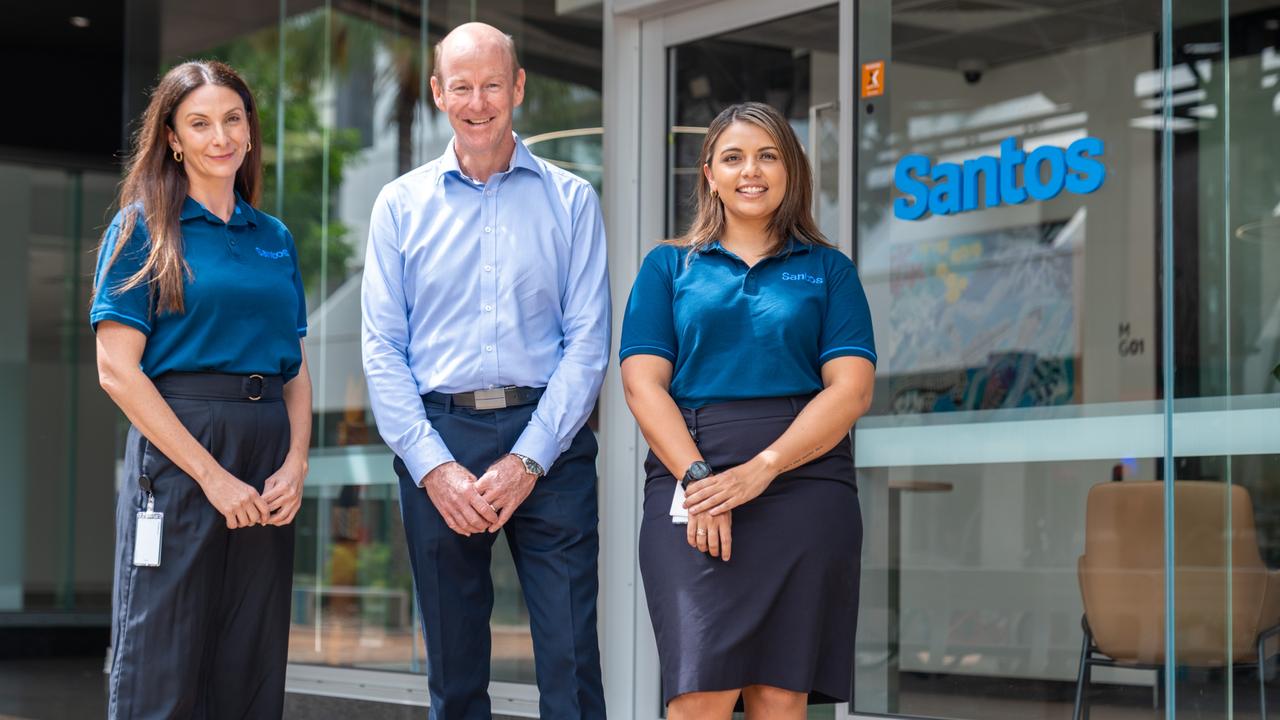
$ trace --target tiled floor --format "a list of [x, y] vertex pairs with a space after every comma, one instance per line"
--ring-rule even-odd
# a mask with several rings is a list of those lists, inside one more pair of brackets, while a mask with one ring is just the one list
[[[52, 659], [0, 661], [0, 720], [92, 720], [106, 717], [106, 677], [103, 673], [103, 658], [62, 658]], [[287, 695], [284, 716], [286, 720], [322, 720], [357, 717], [363, 720], [425, 720], [426, 708], [344, 700], [314, 696]]]
[[23, 720], [50, 720], [102, 718], [106, 716], [106, 677], [103, 673], [103, 658], [57, 658], [51, 659], [7, 660], [0, 663], [0, 718], [19, 718]]
[[[106, 678], [102, 673], [102, 658], [77, 658], [10, 661], [0, 662], [0, 720], [86, 720], [105, 717]], [[904, 687], [902, 702], [903, 710], [924, 717], [966, 718], [972, 720], [1070, 720], [1072, 707], [1071, 702], [1022, 699], [991, 694], [979, 696], [911, 692]], [[1194, 677], [1179, 687], [1179, 720], [1251, 720], [1258, 717], [1255, 686], [1243, 672], [1237, 680], [1237, 705], [1229, 716], [1220, 683], [1197, 682]], [[365, 703], [312, 696], [291, 695], [286, 698], [286, 720], [327, 720], [331, 718], [359, 717], [363, 720], [421, 720], [427, 716], [424, 708]], [[1098, 688], [1091, 720], [1159, 720], [1164, 714], [1149, 705], [1150, 689], [1131, 688], [1126, 690]], [[1271, 710], [1280, 710], [1280, 688], [1272, 688]]]

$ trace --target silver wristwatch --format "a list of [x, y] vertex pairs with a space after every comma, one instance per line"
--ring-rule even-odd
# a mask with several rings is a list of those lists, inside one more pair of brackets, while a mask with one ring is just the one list
[[515, 453], [510, 453], [522, 462], [526, 473], [534, 475], [538, 478], [542, 477], [545, 473], [541, 465], [531, 458], [526, 456]]

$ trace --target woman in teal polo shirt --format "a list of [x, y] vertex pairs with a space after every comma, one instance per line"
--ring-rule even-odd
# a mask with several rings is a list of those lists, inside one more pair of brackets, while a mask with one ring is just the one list
[[620, 354], [626, 398], [649, 445], [639, 560], [658, 645], [668, 719], [728, 718], [740, 700], [750, 716], [801, 719], [808, 703], [848, 700], [856, 624], [862, 528], [851, 453], [850, 429], [870, 405], [876, 356], [868, 305], [852, 262], [825, 239], [811, 216], [812, 180], [805, 154], [788, 122], [767, 104], [747, 103], [726, 108], [710, 125], [702, 150], [696, 218], [686, 235], [656, 248], [646, 258], [633, 287], [624, 319]]
[[97, 336], [97, 362], [102, 387], [132, 422], [125, 451], [125, 476], [117, 506], [115, 612], [108, 712], [110, 718], [278, 718], [282, 715], [293, 561], [293, 519], [300, 505], [310, 437], [311, 389], [301, 339], [306, 333], [306, 310], [293, 239], [280, 221], [254, 208], [262, 182], [259, 121], [252, 93], [234, 70], [218, 62], [187, 62], [169, 71], [154, 90], [137, 136], [120, 197], [121, 209], [106, 231], [99, 253], [90, 318]]

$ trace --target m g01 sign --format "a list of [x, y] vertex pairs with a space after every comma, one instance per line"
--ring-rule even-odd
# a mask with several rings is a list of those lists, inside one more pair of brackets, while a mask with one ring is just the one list
[[956, 163], [934, 163], [926, 156], [913, 154], [902, 157], [895, 169], [895, 186], [904, 196], [893, 201], [894, 215], [902, 220], [920, 220], [927, 212], [936, 215], [949, 215], [985, 208], [1021, 204], [1029, 200], [1044, 201], [1055, 197], [1065, 190], [1078, 194], [1092, 193], [1102, 186], [1107, 171], [1101, 160], [1105, 150], [1103, 140], [1090, 137], [1079, 139], [1066, 148], [1042, 145], [1028, 154], [1020, 149], [1014, 137], [1001, 141], [999, 157], [983, 156]]

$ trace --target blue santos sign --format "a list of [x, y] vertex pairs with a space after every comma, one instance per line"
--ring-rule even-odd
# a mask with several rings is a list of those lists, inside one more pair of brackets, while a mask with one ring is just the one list
[[1028, 154], [1020, 149], [1015, 138], [1011, 136], [1000, 143], [1000, 157], [983, 156], [957, 163], [932, 163], [928, 157], [915, 154], [904, 156], [897, 164], [894, 177], [896, 187], [904, 195], [893, 202], [895, 217], [905, 220], [920, 220], [927, 212], [937, 215], [951, 215], [983, 208], [1022, 204], [1029, 199], [1043, 201], [1056, 197], [1064, 189], [1077, 194], [1090, 194], [1102, 186], [1107, 170], [1100, 160], [1104, 153], [1103, 140], [1090, 137], [1079, 139], [1066, 148], [1042, 146]]

